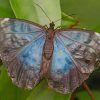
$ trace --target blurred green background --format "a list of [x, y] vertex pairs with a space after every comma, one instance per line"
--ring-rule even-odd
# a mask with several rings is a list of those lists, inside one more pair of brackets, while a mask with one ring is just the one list
[[[20, 18], [29, 20], [33, 21], [42, 25], [48, 24], [49, 22], [48, 20], [40, 8], [35, 5], [32, 1], [36, 2], [37, 3], [41, 6], [52, 21], [58, 20], [58, 19], [62, 18], [62, 20], [57, 23], [55, 23], [57, 27], [58, 26], [62, 25], [61, 26], [67, 27], [72, 24], [77, 22], [76, 21], [74, 18], [77, 18], [80, 22], [80, 23], [79, 27], [84, 28], [86, 28], [95, 31], [100, 32], [100, 0], [0, 0], [0, 17], [2, 18], [6, 17], [15, 18]], [[6, 69], [2, 66], [2, 62], [0, 60], [0, 100], [68, 100], [70, 95], [71, 94], [68, 94], [64, 95], [56, 92], [47, 87], [47, 83], [45, 80], [41, 81], [39, 85], [33, 89], [31, 90], [25, 90], [21, 88], [19, 88], [13, 84], [12, 83], [10, 78], [7, 73]], [[100, 100], [100, 69], [98, 69], [92, 73], [87, 81], [87, 82], [93, 93], [95, 97], [95, 100]], [[82, 86], [81, 87], [77, 89], [76, 100], [91, 100], [87, 93], [84, 90]], [[72, 17], [71, 17], [67, 15], [72, 15]]]

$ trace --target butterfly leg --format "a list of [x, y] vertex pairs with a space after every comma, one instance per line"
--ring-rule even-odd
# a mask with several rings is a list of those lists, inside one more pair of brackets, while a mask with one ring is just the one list
[[91, 98], [91, 100], [95, 100], [94, 95], [92, 93], [92, 91], [91, 91], [86, 83], [87, 82], [83, 82], [83, 86], [84, 88], [87, 92]]

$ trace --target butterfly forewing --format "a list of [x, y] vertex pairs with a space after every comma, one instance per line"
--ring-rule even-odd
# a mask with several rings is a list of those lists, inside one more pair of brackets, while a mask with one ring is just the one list
[[99, 52], [100, 52], [100, 47], [99, 49], [100, 44], [99, 41], [98, 41], [94, 39], [96, 36], [96, 34], [92, 32], [83, 30], [79, 30], [75, 29], [77, 30], [71, 29], [73, 30], [63, 31], [58, 34], [58, 36], [59, 40], [63, 42], [61, 43], [68, 49], [72, 56], [74, 61], [77, 64], [75, 65], [80, 67], [78, 67], [81, 72], [84, 73], [90, 73], [94, 70], [94, 66]]
[[18, 85], [27, 88], [31, 88], [38, 83], [38, 82], [40, 78], [39, 71], [40, 73], [40, 66], [42, 59], [43, 46], [45, 41], [45, 34], [43, 30], [40, 26], [33, 24], [28, 23], [30, 22], [23, 21], [16, 19], [10, 19], [6, 18], [4, 19], [0, 19], [0, 46], [1, 44], [0, 51], [0, 56], [3, 62], [7, 68], [11, 77], [12, 77], [14, 82]]
[[[90, 73], [94, 70], [94, 66], [97, 60], [99, 60], [97, 56], [98, 55], [96, 51], [98, 48], [100, 53], [100, 49], [98, 47], [100, 46], [99, 42], [96, 42], [94, 38], [94, 37], [96, 38], [96, 35], [91, 32], [83, 30], [75, 29], [71, 29], [73, 30], [62, 30], [57, 32], [54, 41], [54, 49], [52, 61], [52, 64], [50, 72], [48, 74], [48, 80], [49, 86], [62, 93], [66, 93], [74, 91], [82, 82], [88, 78]], [[100, 37], [98, 38], [99, 40], [100, 38]]]

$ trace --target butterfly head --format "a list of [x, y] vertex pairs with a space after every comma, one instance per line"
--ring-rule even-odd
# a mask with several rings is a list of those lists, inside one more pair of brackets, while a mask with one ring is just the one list
[[53, 23], [55, 22], [51, 22], [49, 25], [51, 26], [48, 28], [54, 29], [55, 24]]

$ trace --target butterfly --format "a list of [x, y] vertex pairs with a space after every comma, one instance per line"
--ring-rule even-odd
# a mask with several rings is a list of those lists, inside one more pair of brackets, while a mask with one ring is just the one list
[[45, 78], [48, 82], [48, 86], [52, 88], [56, 91], [65, 94], [73, 91], [82, 84], [82, 82], [88, 78], [90, 74], [94, 71], [96, 62], [100, 60], [100, 34], [84, 29], [73, 28], [57, 29], [54, 28], [55, 24], [51, 22], [49, 27], [45, 27], [43, 26], [30, 21], [18, 19], [8, 18], [0, 18], [0, 57], [3, 63], [6, 67], [10, 76], [11, 77], [13, 82], [20, 87], [22, 87], [30, 89], [34, 87], [39, 83], [41, 79]]

